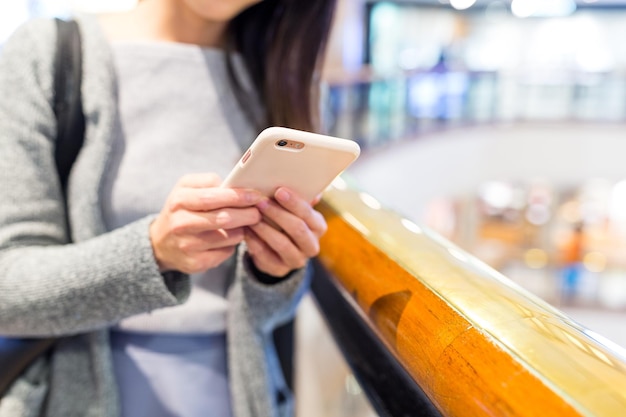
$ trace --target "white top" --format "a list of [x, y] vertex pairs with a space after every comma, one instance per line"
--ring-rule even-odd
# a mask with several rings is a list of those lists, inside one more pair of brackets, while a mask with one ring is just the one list
[[[120, 125], [116, 130], [111, 163], [103, 183], [104, 219], [109, 230], [117, 228], [150, 214], [159, 212], [169, 193], [179, 178], [185, 174], [197, 172], [215, 172], [224, 178], [240, 157], [241, 149], [253, 140], [256, 133], [240, 108], [231, 89], [225, 64], [225, 53], [219, 50], [184, 44], [139, 41], [113, 43], [113, 53], [119, 88]], [[158, 333], [203, 334], [224, 331], [226, 307], [225, 292], [231, 261], [217, 268], [192, 276], [193, 286], [189, 300], [181, 306], [166, 308], [128, 318], [118, 323], [118, 330]]]

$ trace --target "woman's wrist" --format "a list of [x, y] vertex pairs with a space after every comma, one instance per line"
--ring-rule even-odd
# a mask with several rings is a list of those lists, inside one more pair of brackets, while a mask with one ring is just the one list
[[297, 270], [293, 270], [283, 276], [274, 276], [266, 273], [258, 269], [251, 257], [247, 252], [244, 256], [244, 262], [248, 270], [255, 279], [260, 283], [267, 285], [273, 285], [279, 283], [293, 275], [293, 273]]

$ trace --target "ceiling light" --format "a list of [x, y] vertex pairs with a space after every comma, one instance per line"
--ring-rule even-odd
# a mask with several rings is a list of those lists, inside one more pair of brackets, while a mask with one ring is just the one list
[[450, 5], [451, 3], [452, 7], [458, 10], [463, 10], [468, 8], [475, 4], [476, 0], [450, 0]]

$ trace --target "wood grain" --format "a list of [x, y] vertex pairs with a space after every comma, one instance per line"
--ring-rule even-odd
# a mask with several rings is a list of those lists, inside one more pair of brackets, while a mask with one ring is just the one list
[[349, 190], [332, 189], [326, 193], [323, 201], [318, 207], [327, 220], [329, 228], [321, 243], [320, 260], [358, 305], [376, 332], [445, 416], [626, 416], [626, 364], [619, 351], [603, 345], [586, 334], [585, 330], [558, 311], [517, 287], [483, 264], [437, 236], [421, 231], [417, 225], [388, 210], [363, 203], [363, 195]]

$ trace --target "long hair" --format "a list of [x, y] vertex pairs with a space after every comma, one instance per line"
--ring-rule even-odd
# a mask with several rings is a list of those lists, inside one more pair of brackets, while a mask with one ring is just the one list
[[[283, 126], [312, 131], [319, 129], [319, 116], [318, 107], [321, 63], [331, 26], [336, 0], [264, 0], [247, 9], [231, 21], [227, 31], [230, 67], [232, 68], [232, 51], [241, 55], [266, 112], [264, 119], [256, 124]], [[233, 71], [231, 69], [231, 79], [240, 104], [250, 113], [250, 103]]]

